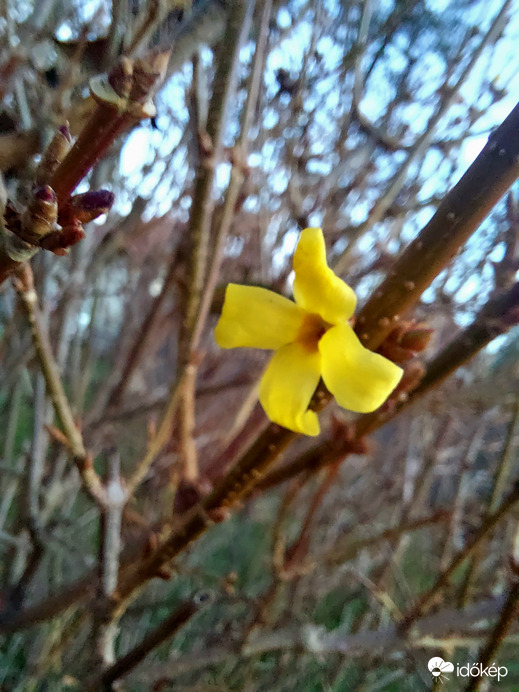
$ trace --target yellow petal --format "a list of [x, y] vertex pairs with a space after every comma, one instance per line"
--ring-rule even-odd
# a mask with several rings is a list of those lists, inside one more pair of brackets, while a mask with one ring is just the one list
[[326, 261], [326, 251], [323, 235], [320, 228], [308, 228], [302, 231], [294, 256], [293, 265], [295, 276], [293, 291], [296, 303], [309, 312], [318, 314], [327, 322], [331, 324], [338, 324], [349, 319], [355, 310], [356, 296], [352, 289], [329, 268]]
[[383, 404], [402, 377], [403, 370], [387, 359], [364, 348], [349, 325], [343, 324], [330, 328], [319, 341], [319, 349], [322, 358], [321, 369], [323, 380], [341, 407], [360, 413], [365, 413], [373, 411]]
[[305, 314], [303, 310], [290, 300], [264, 288], [229, 284], [227, 288], [222, 313], [214, 332], [216, 341], [222, 348], [249, 347], [268, 349], [275, 349], [294, 340], [299, 332]]
[[303, 346], [297, 343], [292, 343], [281, 347], [274, 355], [266, 369], [260, 384], [259, 395], [260, 401], [266, 413], [270, 420], [290, 430], [312, 436], [318, 435], [320, 430], [317, 415], [312, 411], [307, 410], [310, 401], [320, 379], [320, 356], [318, 352], [311, 352]]

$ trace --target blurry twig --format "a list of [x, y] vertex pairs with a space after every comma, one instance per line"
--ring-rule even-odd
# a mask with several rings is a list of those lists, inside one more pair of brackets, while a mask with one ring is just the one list
[[[495, 655], [509, 630], [516, 621], [519, 613], [519, 528], [516, 529], [511, 558], [511, 571], [512, 569], [511, 582], [507, 595], [497, 621], [489, 637], [487, 642], [477, 656], [477, 660], [483, 668], [487, 667], [492, 659]], [[480, 688], [483, 678], [473, 678], [466, 687], [466, 692], [474, 692]]]
[[421, 529], [421, 528], [448, 520], [450, 516], [450, 512], [440, 511], [429, 516], [401, 523], [397, 526], [386, 529], [376, 534], [362, 538], [349, 537], [345, 539], [340, 539], [329, 549], [309, 559], [318, 564], [324, 563], [331, 566], [338, 566], [346, 562], [353, 560], [360, 551], [382, 542], [387, 541], [392, 542], [400, 537], [404, 534]]
[[[249, 33], [255, 0], [231, 0], [227, 9], [226, 39], [218, 48], [213, 91], [208, 111], [206, 130], [197, 134], [200, 140], [200, 160], [195, 183], [188, 232], [191, 244], [188, 286], [184, 315], [179, 338], [179, 368], [189, 367], [182, 393], [183, 404], [180, 408], [180, 450], [183, 467], [183, 476], [189, 481], [195, 481], [198, 475], [198, 464], [193, 436], [194, 422], [194, 393], [198, 361], [197, 352], [205, 319], [207, 315], [221, 260], [219, 256], [223, 250], [223, 244], [232, 219], [236, 197], [242, 182], [238, 176], [236, 182], [230, 184], [224, 206], [224, 216], [214, 250], [213, 270], [208, 280], [208, 267], [210, 247], [211, 221], [215, 204], [213, 193], [216, 167], [222, 155], [224, 129], [228, 110], [237, 84], [240, 49]], [[237, 175], [235, 166], [231, 175], [231, 182]]]
[[84, 486], [96, 502], [102, 506], [105, 500], [105, 493], [100, 479], [95, 470], [91, 459], [86, 452], [81, 433], [75, 422], [60, 376], [58, 368], [51, 350], [49, 336], [43, 322], [38, 305], [38, 301], [34, 286], [32, 271], [28, 265], [24, 265], [17, 273], [14, 280], [15, 287], [19, 295], [28, 321], [31, 328], [32, 339], [37, 353], [49, 396], [52, 402], [56, 416], [60, 424], [67, 443], [80, 474]]
[[[519, 579], [515, 576], [513, 582], [509, 589], [506, 600], [499, 615], [498, 621], [490, 635], [489, 639], [481, 651], [477, 654], [477, 661], [483, 669], [489, 666], [500, 646], [505, 640], [507, 633], [516, 620], [519, 612]], [[474, 692], [480, 689], [483, 682], [483, 677], [477, 677], [471, 679], [466, 688], [466, 692]]]
[[[496, 471], [494, 475], [492, 488], [488, 503], [488, 513], [494, 512], [502, 501], [505, 494], [505, 490], [510, 481], [514, 458], [514, 452], [516, 445], [516, 437], [519, 432], [519, 400], [517, 400], [512, 408], [512, 417], [509, 426], [503, 449], [499, 459]], [[483, 546], [481, 545], [475, 552], [468, 564], [460, 590], [457, 603], [461, 606], [465, 605], [468, 596], [480, 562], [483, 556]]]
[[94, 611], [92, 638], [95, 645], [95, 650], [93, 658], [94, 665], [103, 670], [115, 662], [115, 638], [117, 633], [119, 614], [117, 607], [117, 597], [116, 593], [121, 545], [121, 530], [123, 509], [127, 499], [127, 495], [123, 486], [120, 474], [120, 461], [118, 453], [114, 451], [110, 456], [108, 462], [108, 472], [105, 485], [106, 489], [106, 503], [101, 516], [101, 535], [99, 561], [99, 585], [98, 604]]
[[404, 633], [412, 626], [416, 619], [422, 616], [434, 603], [444, 587], [448, 585], [453, 574], [463, 563], [466, 559], [470, 557], [480, 544], [494, 528], [515, 506], [519, 501], [519, 483], [517, 483], [508, 496], [503, 501], [497, 510], [483, 519], [479, 527], [463, 549], [456, 554], [448, 566], [440, 574], [431, 588], [420, 597], [410, 611], [404, 615], [401, 625], [401, 629]]
[[173, 636], [199, 611], [202, 606], [206, 606], [211, 601], [209, 593], [200, 593], [185, 601], [176, 608], [170, 616], [160, 623], [157, 627], [147, 634], [142, 641], [103, 672], [101, 676], [97, 676], [86, 683], [85, 689], [94, 692], [100, 689], [111, 689], [111, 685], [120, 678], [125, 676], [134, 668], [157, 646]]
[[[396, 175], [392, 177], [389, 187], [372, 208], [366, 221], [349, 234], [349, 243], [347, 248], [336, 262], [334, 268], [337, 273], [341, 273], [345, 267], [349, 256], [356, 240], [376, 223], [382, 219], [384, 214], [394, 201], [404, 184], [410, 169], [414, 162], [425, 154], [433, 138], [436, 127], [455, 101], [458, 93], [488, 45], [494, 43], [499, 35], [505, 28], [509, 10], [511, 5], [511, 0], [505, 0], [500, 10], [494, 19], [489, 29], [453, 86], [449, 85], [450, 73], [439, 91], [444, 94], [435, 112], [429, 120], [424, 132], [415, 144]], [[361, 79], [358, 68], [355, 75], [354, 101], [357, 112], [360, 113], [360, 89]], [[370, 3], [365, 4], [366, 9]], [[397, 276], [402, 277], [398, 271]]]

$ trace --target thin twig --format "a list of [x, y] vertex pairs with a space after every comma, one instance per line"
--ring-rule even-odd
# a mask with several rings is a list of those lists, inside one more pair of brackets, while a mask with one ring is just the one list
[[163, 621], [153, 630], [137, 645], [106, 670], [102, 675], [87, 683], [85, 689], [92, 692], [111, 690], [113, 682], [125, 676], [132, 670], [154, 649], [160, 644], [174, 636], [201, 608], [210, 602], [210, 594], [204, 593], [195, 595], [178, 606], [170, 616]]
[[[213, 90], [208, 112], [206, 133], [199, 132], [201, 142], [208, 140], [200, 147], [202, 155], [195, 182], [188, 233], [192, 243], [189, 271], [189, 283], [184, 316], [179, 339], [179, 368], [190, 366], [193, 371], [185, 380], [182, 394], [183, 404], [180, 410], [180, 448], [182, 456], [183, 474], [188, 480], [194, 480], [198, 475], [198, 465], [192, 433], [194, 426], [194, 394], [197, 360], [196, 354], [219, 267], [218, 259], [214, 265], [216, 274], [212, 276], [205, 304], [202, 305], [207, 274], [211, 229], [211, 221], [215, 204], [213, 193], [216, 166], [221, 158], [223, 146], [223, 135], [229, 106], [236, 89], [239, 63], [239, 52], [249, 32], [255, 0], [231, 0], [227, 9], [226, 41], [221, 43], [218, 50]], [[226, 233], [230, 225], [235, 201], [232, 197], [237, 197], [238, 188], [234, 182], [229, 188], [219, 240], [221, 246], [217, 250], [217, 258], [221, 254]]]
[[100, 569], [100, 592], [97, 606], [94, 612], [93, 638], [96, 646], [95, 663], [104, 669], [113, 663], [115, 659], [114, 643], [118, 628], [118, 621], [121, 613], [114, 607], [117, 602], [116, 593], [121, 545], [121, 529], [123, 508], [128, 498], [122, 483], [120, 472], [120, 461], [118, 453], [114, 452], [110, 455], [109, 460], [108, 476], [106, 482], [106, 493], [107, 499], [106, 506], [101, 516]]
[[37, 353], [49, 396], [52, 402], [56, 416], [64, 434], [85, 488], [96, 502], [102, 506], [105, 500], [105, 492], [101, 481], [94, 468], [91, 460], [86, 452], [81, 433], [77, 426], [66, 394], [64, 389], [56, 362], [52, 353], [49, 336], [41, 316], [33, 280], [32, 271], [28, 265], [22, 265], [14, 280], [15, 287], [21, 299], [25, 314], [31, 329], [32, 340]]
[[[519, 527], [516, 530], [511, 559], [512, 567], [512, 577], [511, 582], [505, 602], [499, 615], [499, 617], [486, 643], [478, 655], [477, 660], [482, 667], [486, 668], [497, 652], [506, 635], [516, 620], [519, 610]], [[474, 692], [479, 689], [483, 680], [483, 676], [478, 678], [472, 678], [467, 687], [465, 692]]]
[[481, 524], [465, 547], [455, 555], [447, 568], [442, 571], [431, 588], [420, 597], [412, 608], [404, 617], [401, 624], [402, 632], [407, 631], [419, 617], [420, 617], [432, 606], [441, 590], [448, 585], [453, 574], [474, 551], [477, 547], [488, 535], [500, 521], [503, 517], [507, 516], [519, 501], [519, 482], [495, 512], [484, 518]]
[[[439, 123], [458, 97], [458, 93], [488, 45], [494, 43], [506, 26], [511, 0], [505, 0], [499, 12], [494, 19], [490, 27], [454, 85], [449, 85], [450, 73], [439, 91], [447, 95], [440, 103], [436, 111], [429, 120], [423, 134], [418, 140], [397, 173], [391, 177], [391, 182], [387, 190], [380, 198], [370, 212], [368, 219], [354, 230], [349, 236], [350, 241], [347, 248], [334, 265], [334, 270], [338, 273], [343, 272], [356, 240], [375, 224], [380, 221], [395, 199], [405, 182], [409, 171], [412, 165], [425, 154], [435, 133], [436, 128]], [[357, 91], [360, 78], [356, 70], [354, 96], [360, 97]], [[357, 100], [357, 111], [360, 109]], [[365, 7], [370, 6], [367, 2]]]

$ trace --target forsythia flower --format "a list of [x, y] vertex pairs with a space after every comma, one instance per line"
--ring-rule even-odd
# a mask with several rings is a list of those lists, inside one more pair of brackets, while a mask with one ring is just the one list
[[293, 261], [295, 276], [293, 291], [295, 302], [264, 288], [231, 284], [227, 287], [222, 314], [215, 330], [216, 341], [222, 348], [251, 347], [276, 350], [261, 380], [258, 398], [270, 420], [293, 431], [312, 436], [319, 435], [319, 423], [316, 413], [307, 408], [321, 376], [328, 389], [342, 407], [357, 412], [371, 412], [382, 404], [400, 381], [403, 370], [389, 360], [364, 348], [348, 323], [355, 309], [356, 297], [352, 289], [327, 266], [324, 238], [320, 228], [307, 228], [301, 233]]

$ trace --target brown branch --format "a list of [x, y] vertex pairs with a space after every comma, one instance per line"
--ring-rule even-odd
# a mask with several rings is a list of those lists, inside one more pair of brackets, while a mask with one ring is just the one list
[[52, 402], [56, 416], [64, 434], [85, 488], [96, 502], [103, 506], [105, 498], [105, 491], [101, 481], [95, 470], [91, 459], [86, 451], [81, 433], [75, 422], [73, 414], [59, 374], [59, 369], [53, 355], [50, 343], [50, 339], [40, 312], [31, 269], [29, 265], [25, 264], [18, 271], [14, 280], [14, 284], [20, 298], [28, 322], [31, 329], [31, 335], [45, 381], [48, 394]]
[[[477, 660], [482, 668], [486, 668], [490, 663], [505, 638], [508, 631], [516, 620], [519, 613], [519, 580], [516, 576], [511, 586], [497, 622], [490, 636], [488, 641], [482, 650], [477, 656]], [[480, 689], [484, 679], [481, 675], [481, 677], [471, 679], [466, 688], [466, 692], [475, 692]]]
[[[182, 456], [183, 472], [187, 479], [194, 480], [198, 475], [198, 463], [192, 433], [194, 425], [194, 392], [198, 359], [196, 353], [210, 301], [203, 302], [209, 255], [212, 217], [215, 204], [213, 193], [216, 165], [220, 162], [223, 148], [223, 135], [229, 106], [237, 85], [240, 49], [249, 33], [255, 0], [231, 0], [227, 9], [227, 19], [225, 32], [226, 40], [218, 47], [213, 92], [208, 111], [206, 133], [198, 132], [200, 138], [207, 137], [207, 146], [200, 148], [202, 155], [195, 182], [188, 232], [192, 245], [188, 272], [189, 280], [184, 315], [179, 338], [179, 368], [191, 368], [192, 372], [185, 380], [182, 395], [185, 403], [180, 409], [180, 448]], [[231, 193], [236, 192], [235, 183], [231, 183], [224, 212], [228, 215], [221, 227], [219, 242], [223, 243], [222, 233], [230, 226], [231, 216], [230, 203], [234, 204]], [[214, 291], [216, 276], [212, 275], [209, 291]], [[219, 269], [218, 259], [214, 268]], [[201, 305], [205, 310], [201, 316]]]
[[168, 270], [163, 282], [160, 292], [154, 299], [151, 304], [140, 327], [137, 331], [135, 340], [131, 346], [122, 369], [120, 377], [110, 393], [107, 404], [108, 409], [114, 410], [121, 401], [134, 372], [143, 354], [153, 327], [161, 307], [171, 288], [177, 269], [177, 252], [175, 250], [169, 264]]
[[333, 547], [318, 555], [310, 558], [312, 560], [320, 565], [325, 564], [331, 566], [338, 566], [348, 561], [353, 560], [360, 551], [382, 542], [391, 542], [402, 537], [403, 534], [418, 530], [426, 526], [446, 521], [450, 518], [450, 513], [442, 510], [426, 517], [401, 523], [394, 527], [389, 528], [377, 534], [361, 538], [353, 539], [349, 538], [337, 542]]
[[[487, 506], [490, 513], [496, 510], [505, 494], [505, 490], [510, 482], [515, 456], [514, 457], [516, 435], [519, 433], [519, 399], [517, 399], [513, 407], [512, 416], [507, 433], [503, 449], [498, 462], [496, 471], [493, 478], [493, 483]], [[465, 605], [473, 581], [484, 553], [484, 545], [481, 545], [474, 554], [467, 567], [457, 600], [460, 606]]]
[[204, 592], [183, 602], [172, 614], [158, 625], [155, 629], [148, 633], [142, 641], [112, 665], [100, 676], [86, 683], [85, 689], [94, 692], [100, 690], [111, 690], [112, 683], [125, 676], [132, 670], [155, 648], [172, 637], [204, 606], [210, 602], [210, 595]]
[[213, 522], [223, 519], [225, 509], [234, 505], [249, 492], [261, 476], [263, 472], [297, 435], [272, 424], [258, 439], [207, 497], [200, 506], [195, 506], [182, 517], [180, 524], [147, 559], [140, 564], [134, 565], [127, 564], [126, 568], [122, 570], [119, 585], [119, 592], [123, 598], [131, 594], [138, 586], [156, 576], [163, 565], [171, 560], [201, 535]]
[[221, 157], [223, 146], [222, 140], [227, 111], [236, 85], [239, 50], [248, 33], [253, 6], [252, 1], [242, 2], [233, 0], [227, 9], [226, 41], [219, 46], [218, 58], [212, 96], [208, 112], [206, 132], [207, 144], [204, 148], [202, 160], [197, 172], [188, 231], [192, 246], [189, 273], [189, 283], [185, 315], [180, 338], [180, 358], [184, 365], [189, 361], [191, 352], [196, 346], [193, 340], [207, 268], [209, 247], [211, 218], [214, 208], [212, 196], [215, 168]]
[[513, 326], [519, 322], [519, 282], [505, 293], [489, 301], [476, 317], [473, 323], [459, 334], [428, 366], [426, 374], [418, 386], [413, 392], [413, 397], [418, 396], [431, 388], [433, 382], [435, 387], [443, 381], [457, 369], [467, 362], [480, 350], [497, 337], [505, 333]]
[[169, 52], [151, 53], [142, 59], [134, 62], [124, 57], [108, 75], [93, 79], [90, 86], [91, 94], [96, 102], [95, 109], [79, 135], [73, 147], [53, 174], [50, 183], [60, 200], [66, 200], [78, 184], [98, 161], [103, 158], [110, 146], [121, 133], [141, 120], [155, 115], [155, 108], [149, 97], [163, 79], [169, 58]]
[[121, 545], [121, 530], [123, 509], [128, 499], [120, 474], [120, 459], [118, 453], [113, 451], [108, 461], [108, 472], [106, 480], [106, 504], [101, 514], [100, 521], [101, 537], [99, 555], [99, 582], [97, 603], [93, 615], [92, 640], [94, 644], [94, 650], [91, 663], [102, 671], [115, 662], [114, 643], [122, 610], [118, 605], [118, 601], [116, 593]]
[[[136, 675], [135, 682], [149, 682], [152, 674], [154, 680], [168, 678], [227, 661], [237, 656], [244, 657], [254, 656], [271, 651], [301, 650], [313, 654], [323, 655], [341, 653], [349, 657], [371, 656], [396, 650], [404, 644], [398, 634], [397, 628], [393, 625], [356, 634], [346, 634], [332, 630], [328, 632], [312, 625], [306, 627], [288, 628], [261, 634], [254, 637], [238, 652], [220, 645], [214, 648], [199, 650], [193, 655], [188, 655], [172, 662], [144, 666], [140, 674]], [[459, 631], [481, 620], [494, 616], [503, 607], [504, 598], [499, 597], [483, 601], [464, 610], [446, 608], [417, 622], [416, 634], [405, 642], [410, 648], [428, 648], [431, 638], [445, 636], [454, 631]]]
[[[350, 234], [348, 247], [337, 261], [334, 268], [337, 273], [341, 273], [344, 269], [349, 256], [356, 240], [374, 225], [382, 219], [385, 213], [393, 203], [405, 183], [409, 171], [414, 162], [425, 154], [433, 138], [437, 126], [449, 109], [455, 102], [460, 89], [465, 82], [487, 46], [495, 42], [497, 38], [505, 28], [511, 0], [505, 0], [500, 10], [494, 19], [489, 29], [453, 86], [449, 84], [451, 76], [450, 71], [438, 92], [444, 95], [435, 112], [429, 120], [424, 132], [410, 151], [406, 159], [396, 174], [392, 177], [388, 188], [375, 204], [370, 212], [367, 221], [355, 228], [354, 234]], [[359, 75], [357, 68], [354, 92], [354, 112], [360, 113]]]
[[423, 615], [434, 603], [441, 592], [449, 583], [452, 576], [467, 558], [471, 556], [478, 546], [504, 517], [512, 510], [519, 501], [519, 483], [517, 483], [495, 512], [484, 517], [479, 527], [467, 544], [451, 561], [447, 568], [441, 572], [432, 587], [419, 598], [416, 603], [404, 617], [401, 624], [402, 633], [407, 631], [419, 617]]
[[424, 290], [451, 260], [519, 175], [519, 105], [517, 105], [507, 118], [490, 137], [488, 143], [461, 179], [446, 196], [431, 220], [397, 260], [390, 273], [361, 311], [357, 321], [357, 331], [365, 346], [372, 349], [377, 348], [402, 314], [416, 302]]
[[243, 113], [240, 134], [234, 149], [230, 179], [223, 206], [222, 216], [216, 236], [212, 254], [212, 261], [206, 279], [204, 288], [200, 300], [198, 315], [193, 334], [193, 344], [195, 348], [199, 341], [210, 309], [223, 259], [224, 245], [231, 227], [239, 194], [245, 179], [245, 171], [247, 167], [248, 145], [249, 132], [257, 105], [264, 62], [264, 56], [268, 35], [268, 24], [272, 6], [272, 0], [265, 0], [263, 7], [261, 21], [247, 97]]
[[163, 415], [158, 429], [156, 433], [152, 438], [144, 455], [135, 468], [126, 485], [127, 496], [131, 497], [136, 489], [145, 477], [154, 461], [160, 453], [170, 438], [175, 416], [178, 406], [183, 384], [183, 378], [179, 378], [172, 386], [170, 392], [168, 405]]

